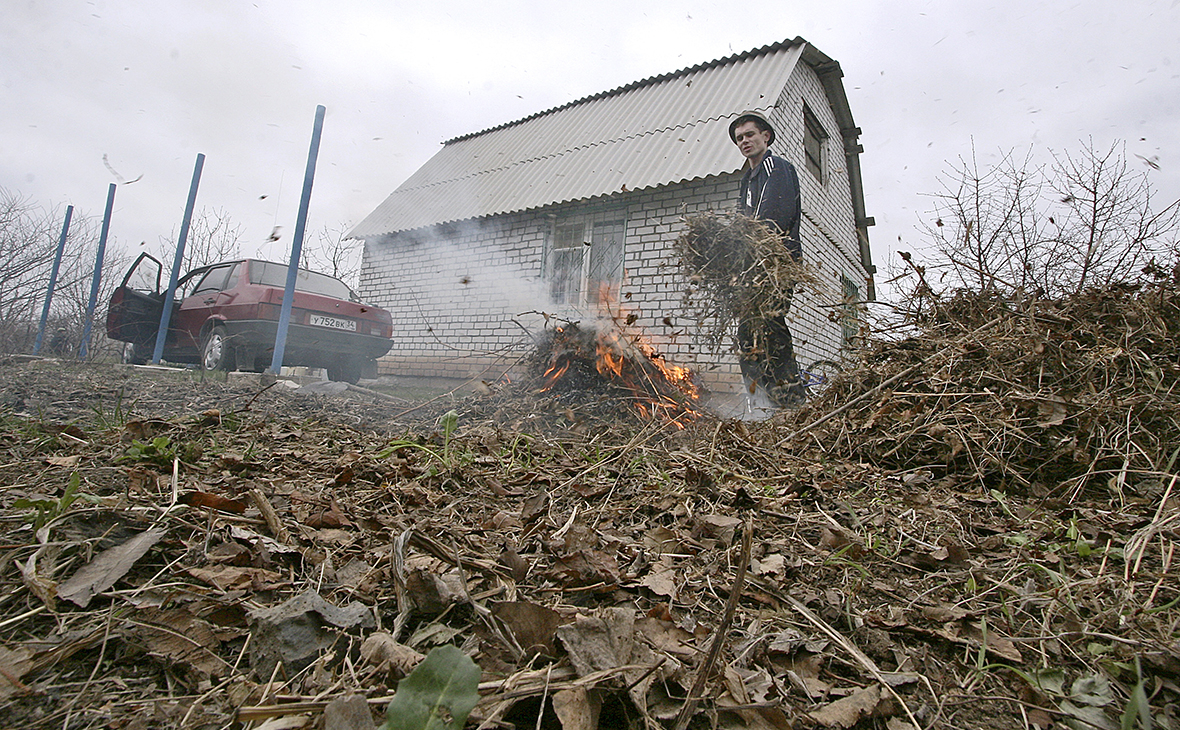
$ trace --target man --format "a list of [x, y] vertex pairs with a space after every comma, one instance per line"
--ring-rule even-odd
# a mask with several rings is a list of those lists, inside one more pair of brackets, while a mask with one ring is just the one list
[[[747, 161], [741, 182], [738, 211], [769, 223], [783, 236], [783, 242], [794, 258], [801, 259], [802, 253], [799, 231], [801, 212], [798, 176], [792, 164], [770, 152], [776, 134], [772, 126], [761, 114], [747, 112], [737, 117], [729, 126], [729, 135]], [[775, 312], [744, 318], [738, 325], [739, 357], [742, 371], [752, 394], [760, 386], [772, 402], [780, 406], [798, 406], [805, 400], [805, 389], [800, 381], [790, 331], [784, 318], [792, 299], [789, 292]]]

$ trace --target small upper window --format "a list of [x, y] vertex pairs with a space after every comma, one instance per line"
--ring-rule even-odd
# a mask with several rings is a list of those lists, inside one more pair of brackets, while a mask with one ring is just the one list
[[804, 148], [806, 167], [819, 181], [823, 182], [826, 170], [825, 160], [828, 135], [811, 110], [804, 106]]

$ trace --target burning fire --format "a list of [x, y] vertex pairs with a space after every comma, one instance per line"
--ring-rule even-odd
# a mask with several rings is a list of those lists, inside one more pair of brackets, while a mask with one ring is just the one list
[[600, 291], [598, 306], [605, 315], [600, 317], [595, 330], [583, 330], [574, 322], [555, 328], [541, 349], [548, 348], [541, 377], [541, 392], [591, 390], [598, 388], [622, 389], [628, 393], [628, 399], [645, 418], [661, 418], [681, 428], [684, 421], [696, 418], [700, 413], [692, 407], [701, 395], [693, 370], [670, 364], [640, 332], [636, 332], [632, 326], [636, 318], [618, 309], [611, 311], [610, 298]]

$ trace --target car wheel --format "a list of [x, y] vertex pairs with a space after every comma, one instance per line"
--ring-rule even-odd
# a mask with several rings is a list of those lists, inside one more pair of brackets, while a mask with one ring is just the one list
[[362, 368], [360, 363], [354, 360], [342, 360], [327, 368], [329, 380], [339, 382], [346, 382], [351, 384], [355, 384], [360, 380]]
[[122, 361], [125, 364], [140, 365], [148, 364], [154, 351], [146, 346], [128, 342], [124, 344], [122, 355]]
[[258, 373], [263, 372], [270, 363], [267, 361], [252, 348], [244, 346], [235, 349], [235, 363], [238, 370]]
[[202, 369], [212, 371], [218, 370], [229, 371], [234, 369], [234, 357], [233, 348], [229, 345], [226, 329], [219, 325], [213, 327], [206, 336], [203, 345], [201, 363]]

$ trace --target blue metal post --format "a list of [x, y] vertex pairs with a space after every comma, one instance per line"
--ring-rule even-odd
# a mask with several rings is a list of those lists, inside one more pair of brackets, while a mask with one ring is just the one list
[[113, 209], [116, 187], [116, 183], [110, 183], [95, 264], [91, 289], [79, 353], [79, 359], [85, 359], [88, 355], [88, 344], [93, 322], [93, 316], [96, 306], [100, 287], [103, 261]]
[[46, 296], [43, 307], [38, 333], [34, 345], [33, 354], [38, 355], [41, 348], [57, 279], [72, 216], [73, 206], [69, 205], [66, 210], [65, 219], [52, 268]]
[[159, 364], [162, 357], [171, 316], [177, 283], [183, 262], [187, 239], [205, 157], [203, 153], [198, 153], [185, 210], [167, 290], [164, 300], [152, 360], [153, 364]]
[[326, 108], [322, 105], [317, 105], [303, 188], [293, 240], [290, 261], [276, 338], [274, 352], [269, 372], [278, 375], [281, 371], [287, 337], [294, 290], [297, 278], [306, 221]]

